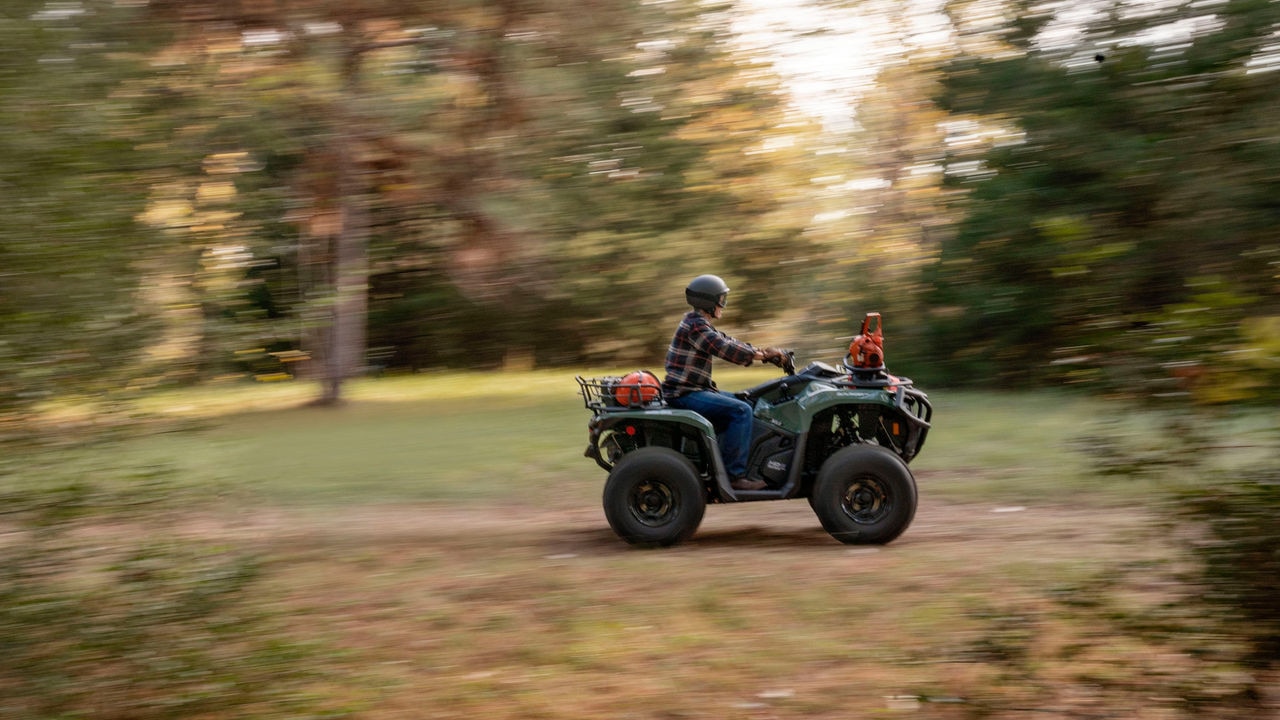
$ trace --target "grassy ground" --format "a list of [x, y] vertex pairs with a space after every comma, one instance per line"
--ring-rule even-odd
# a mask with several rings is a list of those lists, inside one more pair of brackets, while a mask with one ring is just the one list
[[[914, 467], [922, 500], [916, 521], [903, 537], [883, 549], [840, 545], [824, 534], [805, 501], [710, 507], [700, 532], [687, 545], [660, 551], [634, 551], [612, 537], [598, 505], [604, 474], [583, 456], [586, 418], [571, 373], [436, 375], [354, 383], [349, 405], [334, 410], [299, 407], [312, 389], [298, 385], [210, 390], [147, 398], [143, 411], [199, 422], [200, 430], [151, 435], [111, 447], [111, 465], [175, 467], [184, 480], [225, 489], [229, 500], [221, 509], [192, 509], [191, 529], [261, 552], [268, 569], [255, 601], [280, 614], [291, 633], [329, 649], [319, 663], [331, 678], [319, 690], [363, 718], [950, 718], [1195, 717], [1204, 699], [1236, 691], [1240, 678], [1193, 617], [1180, 610], [1181, 541], [1158, 521], [1160, 488], [1183, 480], [1175, 470], [1102, 476], [1094, 472], [1104, 451], [1159, 443], [1146, 420], [1111, 406], [1054, 394], [933, 393], [936, 426]], [[744, 387], [771, 375], [766, 370], [719, 377], [722, 387]], [[1243, 419], [1229, 435], [1235, 443], [1259, 430], [1257, 420]], [[65, 460], [92, 469], [96, 455], [67, 454]]]
[[[531, 503], [544, 507], [577, 507], [596, 500], [603, 478], [600, 469], [582, 457], [589, 414], [583, 407], [571, 372], [543, 372], [514, 375], [444, 374], [353, 382], [346, 407], [323, 409], [303, 407], [315, 389], [303, 384], [211, 388], [149, 397], [140, 404], [144, 412], [207, 423], [203, 432], [161, 434], [124, 447], [131, 463], [176, 463], [186, 476], [246, 489], [272, 501], [310, 504], [426, 501]], [[1102, 450], [1143, 442], [1158, 450], [1166, 443], [1152, 417], [1129, 408], [1059, 393], [933, 392], [936, 425], [913, 468], [931, 480], [925, 492], [944, 499], [1022, 504], [1087, 501], [1091, 504], [1129, 504], [1158, 488], [1163, 476], [1107, 478], [1097, 472]], [[1219, 444], [1255, 445], [1267, 423], [1246, 419], [1214, 429]], [[727, 388], [747, 387], [777, 374], [775, 369], [721, 371], [720, 384]]]
[[[330, 409], [302, 408], [314, 389], [307, 385], [239, 386], [152, 396], [140, 403], [144, 412], [206, 422], [208, 428], [198, 433], [172, 433], [129, 444], [124, 451], [136, 462], [176, 462], [188, 476], [245, 487], [276, 502], [347, 503], [355, 496], [365, 501], [506, 501], [577, 505], [597, 494], [603, 477], [594, 464], [581, 457], [589, 414], [582, 406], [572, 374], [547, 372], [509, 376], [445, 374], [352, 383], [347, 406]], [[957, 498], [1001, 495], [1009, 501], [1047, 500], [1097, 484], [1085, 471], [1088, 458], [1075, 451], [1074, 443], [1089, 430], [1099, 412], [1084, 401], [1052, 394], [933, 393], [937, 425], [915, 467], [950, 477], [964, 475], [963, 483], [946, 482], [939, 490]], [[720, 381], [725, 388], [747, 387], [776, 373], [765, 370], [729, 372]]]

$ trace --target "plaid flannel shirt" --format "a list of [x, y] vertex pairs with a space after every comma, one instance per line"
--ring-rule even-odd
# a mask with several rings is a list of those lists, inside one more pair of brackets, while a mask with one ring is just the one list
[[668, 398], [677, 397], [697, 391], [714, 390], [716, 386], [712, 379], [712, 358], [717, 357], [739, 365], [748, 366], [752, 364], [756, 350], [753, 346], [737, 340], [714, 328], [708, 320], [697, 311], [690, 311], [683, 319], [673, 337], [665, 361], [666, 375], [662, 387], [663, 395]]

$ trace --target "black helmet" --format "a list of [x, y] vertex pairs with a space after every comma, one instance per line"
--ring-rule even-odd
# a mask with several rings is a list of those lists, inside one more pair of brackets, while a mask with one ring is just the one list
[[711, 313], [718, 307], [724, 308], [727, 304], [726, 296], [730, 289], [720, 277], [710, 274], [697, 276], [688, 285], [685, 292], [687, 302], [695, 308]]

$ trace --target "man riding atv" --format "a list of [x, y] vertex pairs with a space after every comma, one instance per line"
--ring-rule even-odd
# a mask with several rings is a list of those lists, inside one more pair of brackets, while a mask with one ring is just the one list
[[686, 300], [693, 309], [685, 315], [674, 333], [665, 361], [666, 376], [662, 384], [662, 396], [670, 407], [693, 411], [708, 419], [714, 425], [725, 466], [735, 490], [760, 490], [766, 487], [764, 480], [752, 480], [747, 477], [747, 464], [753, 426], [751, 405], [731, 395], [720, 392], [712, 379], [712, 359], [719, 358], [738, 365], [749, 366], [755, 361], [779, 362], [785, 352], [776, 348], [759, 349], [715, 329], [711, 322], [722, 317], [730, 289], [719, 276], [701, 275], [691, 281], [685, 291]]
[[[669, 546], [693, 536], [709, 503], [736, 503], [807, 498], [824, 529], [842, 543], [890, 543], [908, 527], [917, 509], [917, 488], [908, 464], [919, 452], [931, 426], [932, 408], [926, 396], [907, 378], [890, 375], [885, 367], [879, 313], [869, 313], [843, 362], [837, 367], [816, 360], [797, 370], [792, 351], [759, 349], [725, 335], [710, 324], [722, 316], [728, 288], [720, 278], [704, 274], [690, 282], [685, 297], [693, 308], [676, 329], [667, 358], [665, 384], [643, 369], [622, 376], [576, 377], [585, 406], [591, 413], [585, 455], [608, 473], [601, 500], [609, 526], [627, 543], [644, 546]], [[711, 362], [717, 357], [745, 366], [760, 359], [778, 365], [784, 375], [735, 393], [720, 393], [711, 379]]]

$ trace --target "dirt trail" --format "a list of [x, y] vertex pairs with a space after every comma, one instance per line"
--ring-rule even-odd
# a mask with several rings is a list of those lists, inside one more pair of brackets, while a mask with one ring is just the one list
[[[197, 534], [227, 534], [269, 542], [337, 543], [345, 546], [394, 544], [453, 545], [538, 548], [557, 553], [611, 553], [632, 551], [610, 531], [600, 507], [549, 508], [503, 505], [371, 505], [352, 508], [295, 510], [263, 509], [230, 522], [206, 520], [193, 527]], [[933, 501], [926, 497], [921, 502], [913, 523], [899, 539], [887, 547], [920, 551], [933, 548], [979, 555], [995, 551], [1058, 557], [1092, 557], [1129, 543], [1135, 533], [1147, 534], [1152, 519], [1148, 513], [1130, 508], [1029, 507], [988, 504], [962, 504]], [[738, 554], [743, 548], [782, 550], [811, 548], [854, 549], [828, 537], [805, 500], [709, 506], [697, 534], [681, 547], [714, 556], [722, 552]]]
[[[845, 698], [862, 696], [874, 713], [897, 709], [893, 702], [912, 703], [915, 717], [948, 720], [976, 707], [1099, 708], [1137, 708], [1161, 688], [1073, 697], [1077, 683], [1057, 677], [1085, 661], [1079, 649], [1065, 662], [1062, 648], [1088, 648], [1105, 635], [1091, 619], [1055, 612], [1054, 599], [1100, 570], [1135, 560], [1171, 557], [1170, 545], [1141, 510], [1054, 506], [1017, 507], [939, 502], [925, 494], [911, 528], [888, 547], [842, 545], [825, 533], [805, 500], [709, 506], [699, 532], [683, 546], [651, 551], [633, 549], [613, 536], [597, 503], [549, 508], [508, 505], [390, 505], [305, 510], [262, 508], [230, 518], [208, 517], [184, 526], [196, 536], [234, 538], [262, 549], [273, 565], [266, 596], [296, 624], [295, 631], [342, 649], [335, 672], [353, 687], [379, 689], [362, 699], [368, 720], [417, 720], [427, 707], [438, 718], [619, 717], [618, 707], [643, 720], [680, 717], [849, 718]], [[983, 628], [995, 628], [997, 640], [1047, 665], [1035, 678], [1002, 679], [1015, 665], [1001, 665]], [[1146, 650], [1116, 670], [1104, 644], [1093, 665], [1147, 682]], [[1161, 576], [1132, 577], [1125, 587], [1144, 594], [1169, 590]], [[928, 693], [967, 699], [962, 703], [920, 703], [912, 698]], [[999, 720], [1023, 715], [988, 713]]]

